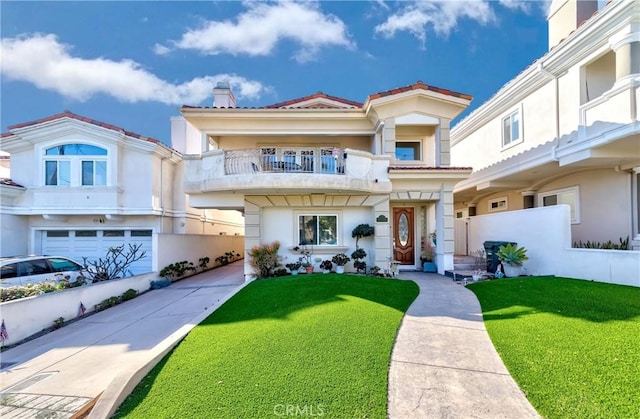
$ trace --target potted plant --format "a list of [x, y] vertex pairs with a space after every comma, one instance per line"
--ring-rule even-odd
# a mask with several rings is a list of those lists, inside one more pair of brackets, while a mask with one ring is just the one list
[[354, 260], [353, 265], [357, 273], [366, 273], [366, 267], [367, 265], [365, 259], [367, 255], [366, 250], [358, 248], [352, 253], [351, 258]]
[[364, 237], [368, 237], [374, 235], [375, 231], [374, 227], [368, 224], [361, 224], [357, 226], [352, 230], [352, 237], [356, 239], [356, 248], [358, 248], [358, 243], [360, 239]]
[[302, 267], [304, 267], [307, 273], [313, 273], [313, 266], [311, 262], [312, 250], [306, 246], [296, 246], [291, 249], [300, 254], [299, 262], [300, 262]]
[[299, 261], [297, 261], [295, 262], [286, 264], [285, 266], [289, 269], [292, 275], [297, 275], [299, 270], [302, 265], [303, 264]]
[[433, 260], [433, 248], [430, 240], [425, 238], [423, 241], [423, 254], [421, 257], [421, 261], [423, 264], [423, 272], [437, 272], [437, 267]]
[[523, 262], [529, 259], [526, 255], [527, 250], [523, 247], [519, 247], [519, 249], [515, 243], [511, 243], [504, 246], [501, 246], [496, 254], [498, 258], [503, 264], [505, 276], [510, 277], [515, 277], [520, 276], [523, 272]]
[[327, 259], [321, 262], [320, 267], [323, 271], [323, 273], [330, 273], [333, 266], [333, 262]]
[[346, 254], [342, 253], [333, 256], [332, 261], [332, 262], [336, 264], [336, 273], [341, 274], [345, 273], [344, 272], [344, 267], [350, 260], [350, 259]]
[[486, 273], [486, 257], [484, 249], [480, 249], [470, 253], [473, 258], [473, 264], [472, 277], [473, 281], [479, 281]]

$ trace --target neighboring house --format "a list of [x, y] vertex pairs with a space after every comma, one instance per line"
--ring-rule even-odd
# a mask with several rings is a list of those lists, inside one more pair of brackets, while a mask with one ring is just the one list
[[[12, 126], [1, 137], [0, 144], [3, 151], [11, 154], [11, 180], [0, 181], [1, 205], [1, 256], [32, 254], [64, 255], [82, 262], [84, 256], [93, 259], [104, 256], [109, 247], [139, 242], [148, 255], [132, 266], [132, 273], [154, 271], [179, 260], [171, 259], [171, 249], [163, 251], [164, 256], [159, 256], [159, 249], [180, 235], [196, 244], [200, 235], [243, 234], [243, 222], [241, 213], [219, 213], [190, 208], [183, 190], [181, 154], [158, 141], [117, 127], [67, 112]], [[195, 261], [208, 253], [194, 253]], [[178, 249], [173, 251], [175, 259], [181, 256]]]
[[[299, 244], [306, 245], [313, 251], [313, 258], [329, 259], [337, 253], [351, 254], [356, 247], [351, 232], [357, 225], [365, 223], [375, 227], [375, 236], [359, 242], [368, 253], [367, 265], [389, 270], [391, 261], [397, 260], [405, 270], [420, 267], [421, 244], [430, 232], [437, 232], [437, 265], [441, 273], [453, 266], [453, 186], [470, 174], [470, 168], [450, 165], [449, 124], [470, 104], [471, 96], [419, 83], [370, 95], [364, 104], [320, 93], [260, 108], [239, 108], [228, 85], [220, 82], [214, 90], [214, 107], [181, 107], [182, 116], [172, 120], [172, 146], [184, 154], [185, 167], [184, 187], [192, 206], [205, 209], [233, 209], [245, 212], [245, 248], [280, 240], [283, 263], [294, 261], [300, 256], [292, 249]], [[248, 263], [244, 268], [247, 275], [252, 273]]]
[[[489, 100], [455, 126], [451, 132], [452, 165], [473, 166], [473, 173], [454, 188], [456, 217], [463, 220], [467, 217], [561, 204], [570, 205], [571, 241], [605, 241], [629, 237], [635, 250], [640, 247], [640, 1], [611, 1], [597, 12], [597, 1], [553, 0], [549, 13], [549, 51], [505, 85]], [[456, 246], [457, 253], [466, 253], [466, 249], [464, 225], [460, 224]]]

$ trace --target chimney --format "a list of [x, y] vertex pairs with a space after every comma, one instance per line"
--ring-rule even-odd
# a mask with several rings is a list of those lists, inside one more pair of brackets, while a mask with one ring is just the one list
[[236, 107], [236, 100], [228, 82], [218, 82], [213, 90], [214, 101], [213, 106], [220, 108], [232, 108]]
[[549, 51], [558, 44], [575, 30], [585, 21], [591, 17], [598, 9], [598, 0], [552, 0], [547, 18], [548, 22], [549, 36]]

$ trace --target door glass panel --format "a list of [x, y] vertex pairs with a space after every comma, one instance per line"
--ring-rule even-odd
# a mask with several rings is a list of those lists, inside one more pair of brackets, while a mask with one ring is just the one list
[[406, 246], [408, 242], [409, 236], [409, 224], [408, 219], [405, 213], [402, 213], [399, 218], [398, 225], [398, 236], [401, 246]]

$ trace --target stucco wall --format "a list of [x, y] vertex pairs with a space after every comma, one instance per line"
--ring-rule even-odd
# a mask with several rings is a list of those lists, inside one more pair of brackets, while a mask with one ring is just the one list
[[478, 216], [469, 218], [469, 251], [481, 249], [485, 241], [502, 241], [515, 242], [526, 248], [529, 259], [524, 265], [528, 274], [537, 275], [552, 275], [627, 285], [640, 286], [640, 251], [620, 251], [585, 249], [571, 249], [570, 208], [566, 205], [554, 206]]
[[27, 217], [7, 214], [0, 214], [0, 228], [2, 232], [0, 242], [0, 257], [24, 255], [28, 253], [28, 226]]
[[0, 309], [7, 328], [10, 340], [5, 343], [10, 344], [16, 343], [53, 325], [53, 321], [61, 317], [67, 321], [76, 318], [79, 313], [80, 302], [84, 305], [88, 313], [95, 310], [95, 305], [113, 296], [119, 296], [129, 289], [134, 289], [139, 292], [143, 292], [149, 289], [151, 280], [157, 279], [157, 273], [153, 272], [147, 274], [99, 283], [22, 299], [0, 303]]
[[[268, 243], [277, 240], [281, 243], [280, 254], [283, 258], [282, 264], [293, 262], [298, 260], [299, 255], [287, 249], [298, 244], [297, 214], [338, 214], [338, 245], [340, 249], [336, 249], [331, 246], [314, 246], [313, 250], [312, 263], [316, 264], [313, 260], [317, 257], [324, 259], [331, 259], [335, 254], [343, 252], [349, 256], [355, 249], [355, 239], [351, 237], [352, 230], [359, 224], [367, 223], [373, 226], [375, 222], [373, 215], [372, 208], [368, 207], [348, 208], [288, 208], [276, 207], [272, 208], [262, 208], [261, 231], [261, 243]], [[361, 239], [359, 243], [360, 247], [366, 250], [368, 257], [366, 261], [368, 266], [373, 266], [373, 255], [374, 241], [372, 237]], [[345, 266], [345, 271], [349, 272], [354, 270], [352, 261]]]
[[244, 242], [244, 237], [232, 235], [206, 235], [158, 234], [157, 256], [155, 260], [157, 264], [154, 269], [159, 270], [170, 264], [186, 260], [192, 262], [197, 265], [199, 259], [206, 256], [210, 258], [210, 266], [213, 266], [216, 257], [221, 256], [225, 253], [232, 250], [245, 257]]
[[[572, 241], [606, 241], [610, 240], [617, 242], [619, 238], [626, 238], [631, 233], [631, 210], [632, 206], [631, 199], [631, 178], [628, 172], [617, 172], [613, 169], [602, 169], [600, 170], [588, 170], [570, 175], [541, 186], [537, 193], [543, 193], [549, 191], [575, 186], [579, 187], [580, 224], [572, 224]], [[539, 201], [537, 205], [542, 205]]]

